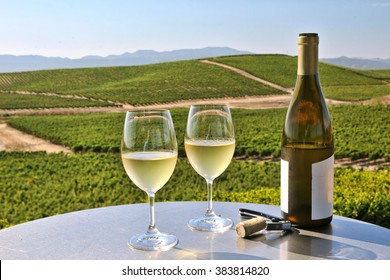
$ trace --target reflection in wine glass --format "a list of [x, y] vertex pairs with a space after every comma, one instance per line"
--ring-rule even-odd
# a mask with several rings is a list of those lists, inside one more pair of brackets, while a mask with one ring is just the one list
[[230, 163], [234, 153], [235, 145], [235, 141], [233, 124], [229, 107], [226, 105], [192, 105], [189, 112], [187, 123], [185, 138], [185, 150], [190, 163], [197, 173], [206, 179], [207, 185], [208, 201], [206, 213], [200, 218], [190, 220], [188, 224], [190, 228], [203, 231], [210, 231], [215, 232], [220, 231], [224, 231], [232, 227], [233, 223], [230, 219], [221, 217], [215, 214], [212, 205], [212, 188], [213, 180], [224, 172]]
[[126, 116], [121, 146], [121, 152], [122, 162], [127, 174], [135, 185], [147, 193], [149, 200], [150, 207], [149, 216], [149, 227], [146, 233], [139, 234], [129, 239], [128, 244], [132, 248], [151, 251], [162, 251], [170, 249], [177, 244], [178, 240], [174, 235], [159, 232], [155, 224], [154, 209], [154, 200], [155, 194], [160, 188], [164, 186], [171, 176], [175, 168], [178, 153], [176, 137], [172, 120], [169, 110], [144, 110], [142, 111], [128, 111]]

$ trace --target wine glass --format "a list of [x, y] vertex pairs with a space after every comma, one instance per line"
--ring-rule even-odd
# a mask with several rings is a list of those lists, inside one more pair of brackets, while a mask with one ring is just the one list
[[185, 136], [185, 149], [189, 162], [198, 174], [205, 178], [207, 185], [208, 200], [206, 213], [201, 218], [192, 219], [188, 222], [188, 226], [192, 229], [203, 231], [216, 232], [224, 231], [230, 229], [234, 223], [230, 219], [221, 217], [215, 214], [212, 205], [212, 188], [213, 180], [224, 172], [230, 163], [234, 154], [235, 142], [234, 129], [230, 110], [228, 105], [210, 105], [192, 105], [189, 112]]
[[126, 112], [123, 135], [121, 143], [121, 156], [123, 165], [127, 174], [135, 185], [147, 193], [150, 205], [149, 212], [149, 226], [146, 233], [142, 233], [132, 237], [128, 241], [129, 246], [136, 249], [151, 251], [164, 251], [170, 249], [178, 243], [178, 239], [172, 234], [161, 233], [155, 225], [154, 206], [155, 193], [166, 184], [174, 171], [178, 156], [177, 141], [171, 116], [169, 110], [135, 110]]

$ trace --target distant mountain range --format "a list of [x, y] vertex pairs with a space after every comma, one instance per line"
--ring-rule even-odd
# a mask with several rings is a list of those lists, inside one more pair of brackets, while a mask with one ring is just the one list
[[[0, 55], [0, 72], [16, 72], [37, 70], [50, 69], [75, 68], [97, 67], [116, 66], [128, 66], [141, 65], [165, 62], [174, 61], [196, 59], [221, 56], [233, 55], [254, 54], [250, 52], [238, 50], [227, 47], [207, 47], [199, 49], [185, 49], [159, 52], [152, 50], [141, 50], [131, 53], [127, 52], [120, 55], [98, 56], [86, 56], [81, 58], [75, 59], [60, 57], [48, 57], [36, 55], [22, 55], [18, 56], [12, 55]], [[350, 68], [361, 69], [390, 69], [390, 59], [382, 59], [378, 58], [374, 59], [352, 58], [343, 56], [338, 58], [323, 58], [321, 61]]]
[[376, 58], [372, 59], [356, 58], [351, 58], [343, 56], [342, 57], [334, 58], [329, 58], [321, 59], [321, 61], [336, 65], [337, 65], [350, 68], [366, 70], [373, 69], [390, 69], [390, 59], [386, 59]]
[[141, 65], [173, 61], [196, 59], [220, 56], [246, 54], [253, 54], [247, 51], [242, 51], [227, 47], [205, 47], [207, 48], [195, 49], [185, 49], [159, 52], [152, 50], [140, 50], [133, 53], [126, 52], [126, 53], [119, 55], [110, 55], [105, 57], [99, 56], [86, 56], [78, 59], [74, 59], [59, 57], [49, 57], [34, 55], [22, 55], [18, 56], [12, 55], [0, 55], [0, 72], [15, 72], [48, 69], [75, 68], [95, 67], [116, 66], [128, 66]]

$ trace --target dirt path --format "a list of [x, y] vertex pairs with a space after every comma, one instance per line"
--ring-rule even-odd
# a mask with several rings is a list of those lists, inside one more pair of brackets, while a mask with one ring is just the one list
[[58, 153], [62, 152], [68, 154], [72, 153], [71, 149], [63, 146], [53, 144], [50, 142], [22, 132], [13, 128], [9, 126], [5, 123], [0, 123], [0, 151], [45, 151], [48, 153]]
[[245, 71], [235, 67], [221, 63], [216, 62], [207, 60], [201, 60], [201, 62], [215, 65], [228, 69], [240, 74], [241, 75], [248, 78], [259, 82], [274, 88], [291, 94], [293, 91], [294, 90], [290, 88], [286, 88], [268, 81], [260, 78], [249, 73]]
[[[254, 109], [287, 108], [291, 99], [291, 94], [286, 94], [284, 95], [251, 96], [236, 98], [225, 98], [182, 100], [174, 102], [136, 106], [125, 104], [115, 106], [95, 107], [52, 108], [40, 109], [0, 109], [0, 116], [34, 115], [50, 115], [73, 114], [107, 113], [124, 112], [129, 109], [142, 108], [148, 109], [156, 108], [189, 108], [192, 104], [212, 103], [210, 104], [220, 103], [229, 104], [231, 108]], [[390, 104], [390, 96], [386, 96], [380, 101], [377, 100], [356, 102], [342, 101], [326, 99], [327, 103], [332, 105], [341, 104], [375, 104], [379, 103], [384, 104]]]

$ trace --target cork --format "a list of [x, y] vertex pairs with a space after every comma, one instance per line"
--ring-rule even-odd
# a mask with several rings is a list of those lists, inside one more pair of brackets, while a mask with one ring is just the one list
[[238, 235], [242, 238], [249, 236], [254, 233], [262, 230], [266, 228], [266, 219], [263, 217], [257, 217], [246, 221], [238, 223], [236, 226], [236, 231]]

